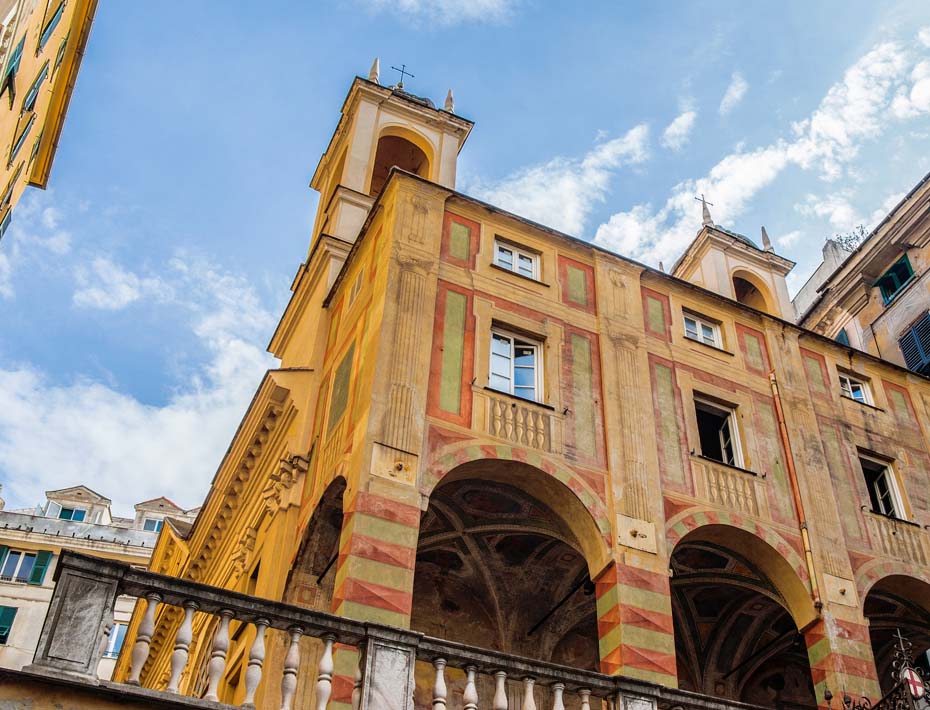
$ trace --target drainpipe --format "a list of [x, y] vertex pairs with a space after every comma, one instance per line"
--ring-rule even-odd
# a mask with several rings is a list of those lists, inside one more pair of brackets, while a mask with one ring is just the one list
[[822, 606], [810, 542], [806, 517], [801, 497], [794, 461], [775, 373], [773, 369], [770, 373], [769, 378], [774, 400], [778, 425], [782, 443], [786, 453], [786, 465], [790, 484], [798, 516], [799, 525], [808, 573], [811, 581], [812, 596], [815, 607], [819, 612]]

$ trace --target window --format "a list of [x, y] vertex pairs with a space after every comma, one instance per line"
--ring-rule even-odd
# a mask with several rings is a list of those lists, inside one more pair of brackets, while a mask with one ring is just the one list
[[539, 255], [529, 251], [495, 239], [494, 252], [494, 264], [505, 269], [538, 281]]
[[82, 509], [61, 507], [57, 517], [64, 520], [69, 520], [79, 522], [84, 521], [86, 513], [86, 511]]
[[62, 0], [58, 5], [54, 12], [46, 24], [41, 36], [39, 40], [38, 49], [40, 51], [51, 37], [60, 21], [63, 14], [65, 4], [64, 0]]
[[491, 388], [526, 399], [536, 401], [540, 400], [541, 388], [540, 343], [500, 331], [491, 331], [490, 374], [489, 384]]
[[876, 281], [875, 285], [879, 287], [885, 304], [890, 303], [915, 274], [909, 262], [907, 255], [905, 254], [887, 270], [885, 274]]
[[868, 490], [872, 512], [898, 519], [904, 519], [904, 506], [896, 484], [894, 473], [890, 462], [884, 461], [860, 454], [859, 460]]
[[1, 220], [0, 218], [0, 240], [7, 230], [11, 222], [12, 211], [8, 206]]
[[923, 375], [930, 373], [930, 314], [925, 314], [906, 331], [902, 335], [899, 339], [899, 345], [908, 368]]
[[127, 624], [121, 623], [115, 623], [111, 628], [109, 634], [106, 647], [104, 653], [104, 658], [117, 658], [123, 645], [127, 629]]
[[18, 608], [14, 607], [0, 606], [0, 645], [4, 645], [8, 643], [11, 628]]
[[163, 521], [154, 519], [146, 518], [143, 522], [143, 530], [147, 531], [151, 531], [158, 532], [162, 529]]
[[842, 328], [837, 334], [835, 338], [836, 342], [846, 346], [850, 346], [850, 342], [848, 334], [845, 328]]
[[58, 50], [56, 57], [53, 71], [57, 69], [63, 61], [65, 54], [69, 37], [68, 34], [62, 41]]
[[15, 77], [18, 71], [21, 61], [25, 40], [25, 36], [23, 36], [13, 50], [7, 63], [0, 89], [0, 96], [4, 92], [9, 91], [9, 103], [12, 109], [15, 95]]
[[867, 382], [852, 375], [840, 372], [839, 379], [842, 395], [848, 398], [853, 399], [861, 403], [872, 405], [873, 403], [869, 386]]
[[690, 339], [694, 340], [719, 349], [722, 347], [719, 324], [696, 315], [684, 312], [684, 324], [685, 336]]
[[30, 113], [25, 125], [22, 129], [12, 146], [8, 164], [11, 165], [28, 136], [31, 129], [35, 122], [35, 113]]
[[48, 551], [27, 551], [10, 549], [5, 546], [0, 546], [0, 581], [34, 585], [39, 586], [44, 582], [45, 574], [51, 562], [52, 553]]
[[34, 80], [24, 99], [23, 107], [22, 111], [25, 113], [33, 110], [42, 85], [49, 74], [49, 65], [46, 61], [42, 68]]
[[735, 408], [700, 398], [695, 396], [695, 404], [701, 453], [704, 457], [737, 467], [743, 467], [743, 460], [739, 437]]

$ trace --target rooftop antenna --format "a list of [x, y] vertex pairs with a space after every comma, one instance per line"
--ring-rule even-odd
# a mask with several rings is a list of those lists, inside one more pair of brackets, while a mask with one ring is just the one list
[[400, 69], [394, 66], [390, 67], [394, 70], [397, 71], [401, 74], [401, 78], [397, 85], [397, 88], [402, 90], [404, 87], [404, 80], [405, 76], [410, 76], [411, 78], [415, 78], [415, 75], [406, 70], [406, 65], [404, 63]]
[[713, 203], [707, 202], [703, 193], [702, 193], [700, 197], [694, 197], [694, 199], [702, 203], [702, 222], [703, 226], [713, 227], [715, 226], [709, 211], [708, 206], [713, 206]]

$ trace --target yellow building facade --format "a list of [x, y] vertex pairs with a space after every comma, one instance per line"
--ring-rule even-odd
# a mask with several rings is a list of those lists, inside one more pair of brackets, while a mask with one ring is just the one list
[[[309, 251], [292, 284], [292, 296], [269, 347], [281, 365], [266, 374], [213, 480], [201, 513], [189, 534], [164, 528], [150, 568], [171, 576], [518, 655], [767, 706], [812, 707], [843, 691], [877, 699], [889, 685], [893, 630], [900, 629], [921, 653], [930, 648], [930, 503], [928, 499], [930, 383], [923, 377], [794, 325], [783, 280], [792, 262], [707, 219], [671, 276], [455, 192], [455, 159], [473, 125], [455, 114], [450, 94], [444, 110], [397, 87], [383, 87], [373, 76], [353, 82], [332, 140], [313, 179], [322, 197]], [[141, 680], [146, 687], [165, 687], [181, 609], [159, 608]], [[195, 614], [182, 693], [203, 697], [217, 617]], [[233, 621], [219, 699], [242, 702], [254, 628]], [[356, 653], [337, 648], [331, 707], [350, 707]], [[286, 633], [268, 632], [264, 666], [282, 668], [288, 647]], [[269, 708], [282, 696], [276, 673], [265, 673], [256, 704]], [[417, 668], [416, 707], [430, 707], [430, 668]], [[295, 707], [313, 707], [313, 674], [302, 674]], [[320, 644], [303, 640], [307, 667], [316, 668]], [[450, 675], [450, 698], [462, 699], [463, 677]], [[851, 379], [870, 392], [866, 403], [849, 388]], [[126, 678], [131, 660], [124, 653], [116, 674]]]
[[10, 223], [12, 211], [27, 186], [46, 187], [96, 8], [97, 0], [6, 0], [0, 4], [0, 65], [3, 73], [0, 88], [0, 152], [3, 192], [0, 196], [0, 238]]

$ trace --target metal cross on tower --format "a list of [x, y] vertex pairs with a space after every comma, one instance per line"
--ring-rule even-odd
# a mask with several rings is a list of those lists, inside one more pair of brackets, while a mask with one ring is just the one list
[[694, 197], [694, 199], [702, 203], [702, 225], [714, 227], [714, 224], [709, 211], [708, 206], [713, 206], [713, 203], [707, 202], [703, 193], [702, 193], [700, 197]]
[[411, 78], [415, 78], [415, 75], [406, 70], [406, 65], [402, 64], [401, 69], [394, 66], [390, 67], [394, 70], [398, 71], [401, 75], [400, 81], [397, 86], [398, 88], [403, 89], [404, 85], [404, 80], [405, 76], [410, 76]]

